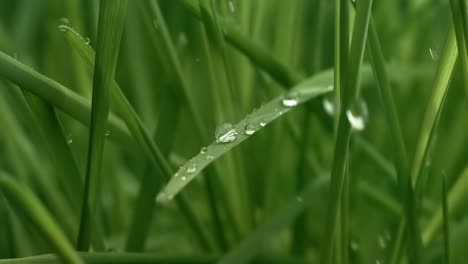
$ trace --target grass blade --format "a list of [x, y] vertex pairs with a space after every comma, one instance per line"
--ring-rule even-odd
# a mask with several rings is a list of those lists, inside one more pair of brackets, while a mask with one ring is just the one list
[[0, 173], [0, 188], [5, 196], [14, 207], [16, 207], [29, 217], [33, 224], [56, 250], [64, 262], [69, 263], [82, 263], [81, 259], [74, 250], [72, 246], [55, 222], [44, 207], [30, 191], [21, 187], [19, 183], [12, 179], [11, 175], [1, 172]]
[[356, 18], [348, 60], [349, 62], [347, 66], [346, 80], [342, 80], [347, 86], [342, 88], [341, 95], [339, 120], [335, 146], [334, 155], [330, 184], [330, 191], [326, 219], [326, 226], [324, 230], [324, 238], [321, 253], [321, 263], [331, 263], [332, 261], [334, 239], [336, 234], [336, 229], [338, 222], [337, 216], [339, 211], [343, 185], [346, 169], [348, 150], [351, 132], [351, 126], [346, 117], [346, 110], [351, 106], [352, 102], [359, 94], [360, 71], [364, 53], [368, 27], [371, 13], [372, 0], [358, 1]]
[[[141, 193], [142, 200], [139, 203], [135, 215], [136, 219], [129, 232], [128, 245], [127, 249], [134, 251], [142, 250], [149, 223], [143, 224], [141, 222], [151, 218], [148, 214], [152, 212], [154, 193], [160, 189], [164, 181], [168, 180], [173, 173], [169, 165], [161, 151], [151, 138], [150, 134], [117, 83], [113, 80], [111, 90], [111, 99], [116, 111], [122, 118], [134, 138], [147, 157], [151, 164], [153, 169], [157, 172], [156, 176], [151, 173], [146, 173], [142, 182], [142, 188], [146, 188]], [[92, 71], [94, 66], [95, 54], [94, 50], [86, 43], [85, 39], [68, 24], [63, 24], [58, 27], [64, 34], [66, 38], [75, 49], [84, 61], [89, 70]], [[202, 247], [207, 248], [209, 243], [201, 223], [197, 219], [193, 210], [188, 203], [186, 198], [182, 196], [177, 202], [180, 209], [187, 219], [190, 225], [200, 242]], [[149, 207], [142, 205], [151, 205]]]
[[446, 264], [450, 264], [450, 242], [449, 225], [448, 204], [447, 199], [448, 193], [447, 189], [446, 176], [443, 172], [442, 177], [442, 203], [444, 234], [444, 263]]
[[406, 218], [409, 225], [407, 234], [411, 241], [409, 254], [412, 256], [412, 262], [419, 263], [421, 258], [420, 254], [422, 241], [421, 243], [420, 231], [418, 221], [418, 209], [415, 203], [417, 195], [414, 195], [413, 187], [411, 183], [406, 146], [402, 132], [399, 119], [397, 112], [391, 85], [390, 84], [390, 79], [385, 68], [385, 61], [374, 23], [371, 17], [370, 26], [369, 50], [370, 51], [373, 68], [377, 77], [379, 90], [392, 135], [394, 143], [394, 152], [393, 154], [397, 170], [399, 190], [402, 196], [402, 204], [404, 205]]
[[106, 127], [110, 106], [109, 92], [113, 81], [117, 64], [117, 59], [120, 46], [120, 40], [123, 32], [125, 11], [127, 2], [126, 0], [101, 0], [100, 5], [98, 33], [96, 60], [94, 74], [90, 129], [90, 136], [88, 148], [88, 156], [80, 226], [77, 245], [78, 249], [88, 251], [92, 232], [91, 225], [97, 201], [99, 180], [101, 171], [101, 165], [105, 141]]
[[168, 184], [158, 195], [157, 200], [160, 202], [166, 202], [170, 200], [188, 184], [203, 169], [218, 158], [245, 140], [268, 124], [293, 109], [283, 105], [283, 100], [292, 95], [298, 105], [318, 96], [332, 91], [332, 71], [325, 71], [300, 84], [293, 88], [286, 95], [275, 98], [249, 115], [230, 129], [224, 136], [233, 138], [232, 142], [227, 142], [223, 144], [215, 142], [208, 146], [201, 153], [194, 157], [177, 171]]
[[[29, 91], [60, 110], [64, 112], [85, 125], [89, 125], [90, 121], [91, 104], [88, 100], [53, 80], [37, 72], [0, 51], [0, 75], [16, 84], [21, 88]], [[109, 137], [126, 146], [130, 149], [134, 148], [134, 142], [129, 133], [124, 123], [112, 113], [107, 122], [107, 129], [111, 132]]]
[[217, 264], [238, 264], [249, 263], [249, 261], [264, 243], [265, 240], [279, 230], [290, 224], [313, 202], [319, 188], [326, 183], [325, 177], [319, 177], [307, 185], [299, 196], [294, 198], [270, 217], [269, 217], [267, 221], [261, 225], [236, 247], [220, 260]]
[[468, 25], [466, 7], [466, 0], [450, 0], [453, 22], [455, 31], [458, 50], [459, 54], [458, 56], [462, 72], [463, 84], [465, 88], [466, 98], [468, 105], [468, 47], [467, 43], [468, 33]]

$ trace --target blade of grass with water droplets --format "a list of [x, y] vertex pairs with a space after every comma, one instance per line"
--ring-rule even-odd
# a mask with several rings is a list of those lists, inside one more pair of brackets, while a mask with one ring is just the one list
[[[0, 75], [5, 78], [18, 85], [21, 89], [25, 89], [36, 95], [60, 110], [64, 112], [83, 124], [88, 126], [90, 122], [91, 105], [89, 101], [66, 87], [51, 79], [35, 71], [29, 67], [14, 59], [0, 51]], [[109, 137], [131, 149], [134, 149], [134, 142], [129, 133], [124, 123], [112, 113], [107, 122], [107, 129], [112, 133]]]
[[74, 250], [71, 244], [45, 208], [40, 202], [32, 193], [32, 192], [24, 188], [9, 175], [3, 172], [0, 172], [0, 189], [11, 204], [13, 208], [15, 208], [23, 212], [31, 221], [31, 222], [60, 255], [62, 260], [66, 263], [82, 263], [82, 260]]
[[373, 0], [361, 0], [357, 7], [356, 17], [349, 55], [346, 76], [346, 80], [342, 80], [346, 85], [341, 91], [340, 111], [337, 134], [335, 143], [333, 163], [330, 184], [330, 191], [326, 215], [326, 225], [324, 229], [322, 247], [320, 259], [322, 263], [332, 263], [333, 249], [338, 221], [338, 214], [340, 207], [343, 185], [345, 176], [348, 157], [348, 150], [351, 133], [351, 125], [347, 119], [346, 112], [353, 102], [358, 96], [359, 92], [360, 74], [365, 47]]
[[[116, 82], [112, 81], [111, 100], [117, 112], [122, 118], [132, 135], [151, 163], [158, 175], [149, 174], [144, 176], [142, 183], [142, 188], [150, 188], [155, 191], [148, 192], [153, 193], [160, 189], [164, 181], [169, 179], [173, 174], [171, 169], [157, 145], [152, 140], [150, 134], [145, 127], [136, 112], [133, 108]], [[63, 32], [66, 38], [69, 42], [81, 56], [89, 70], [92, 71], [94, 66], [95, 53], [91, 46], [87, 45], [86, 41], [68, 24], [59, 25], [59, 29]], [[180, 197], [177, 203], [190, 224], [203, 247], [207, 249], [208, 245], [206, 236], [201, 224], [197, 219], [193, 210], [187, 201], [185, 197]], [[145, 236], [139, 231], [148, 230], [140, 222], [150, 218], [146, 215], [142, 215], [138, 214], [140, 220], [134, 223], [132, 230], [130, 234], [128, 246], [135, 250], [142, 250], [143, 243]], [[147, 208], [142, 209], [137, 211], [146, 214], [153, 209]], [[150, 199], [152, 208], [153, 195], [145, 195], [143, 196]]]
[[299, 196], [292, 199], [285, 205], [278, 210], [265, 222], [259, 226], [238, 245], [223, 257], [217, 264], [237, 264], [250, 263], [249, 261], [264, 244], [266, 239], [283, 228], [291, 224], [298, 216], [302, 212], [314, 201], [314, 198], [318, 191], [328, 180], [324, 177], [318, 177], [312, 182], [306, 185], [304, 189]]
[[92, 102], [87, 165], [83, 198], [81, 217], [77, 246], [79, 250], [89, 250], [92, 233], [92, 223], [96, 206], [98, 202], [99, 184], [105, 139], [106, 125], [110, 108], [110, 97], [109, 93], [115, 74], [121, 37], [123, 32], [125, 15], [127, 0], [101, 0], [100, 4], [96, 60], [94, 73]]
[[[268, 124], [291, 110], [294, 107], [287, 107], [283, 105], [285, 100], [294, 100], [296, 104], [300, 104], [321, 95], [332, 91], [332, 71], [325, 71], [316, 75], [293, 88], [284, 96], [280, 96], [265, 104], [238, 123], [232, 126], [230, 130], [225, 133], [231, 133], [233, 140], [230, 142], [215, 142], [208, 146], [204, 152], [197, 155], [180, 168], [164, 189], [158, 196], [158, 201], [163, 202], [167, 201], [179, 192], [203, 169], [218, 158], [245, 140]], [[288, 99], [288, 94], [294, 96]]]

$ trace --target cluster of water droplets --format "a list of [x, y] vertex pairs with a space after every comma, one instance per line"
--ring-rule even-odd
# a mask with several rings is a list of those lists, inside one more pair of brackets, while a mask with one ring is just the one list
[[[365, 130], [368, 119], [369, 114], [367, 104], [362, 98], [358, 98], [352, 102], [350, 106], [346, 111], [346, 116], [349, 122], [354, 130], [360, 131]], [[322, 105], [326, 113], [331, 116], [335, 116], [337, 109], [337, 101], [334, 94], [332, 93], [323, 97], [322, 101]]]
[[223, 123], [216, 128], [215, 133], [216, 143], [230, 143], [236, 140], [237, 136], [238, 136], [238, 132], [234, 126], [233, 128], [233, 125], [229, 123]]

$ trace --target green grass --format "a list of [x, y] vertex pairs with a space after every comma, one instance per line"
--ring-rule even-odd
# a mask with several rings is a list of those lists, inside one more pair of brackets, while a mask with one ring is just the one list
[[164, 1], [20, 0], [0, 3], [0, 190], [0, 263], [340, 263], [464, 263], [468, 256], [463, 245], [468, 242], [467, 207], [468, 187], [467, 132], [468, 78], [468, 28], [467, 3], [463, 0], [438, 1], [306, 0], [190, 0]]

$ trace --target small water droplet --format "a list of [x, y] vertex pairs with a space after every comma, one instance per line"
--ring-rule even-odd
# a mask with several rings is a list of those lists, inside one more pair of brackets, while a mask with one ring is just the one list
[[350, 242], [350, 247], [352, 251], [357, 251], [359, 249], [359, 245], [357, 241], [353, 240]]
[[299, 202], [303, 202], [303, 198], [300, 196], [296, 196], [296, 201]]
[[429, 51], [431, 58], [434, 61], [438, 61], [439, 59], [439, 58], [438, 54], [436, 50], [432, 48], [430, 48]]
[[245, 127], [245, 131], [244, 131], [246, 135], [252, 135], [256, 132], [255, 127], [255, 125], [253, 124], [247, 124]]
[[178, 36], [178, 44], [183, 47], [187, 46], [188, 44], [188, 40], [187, 36], [185, 32], [180, 32]]
[[346, 111], [346, 115], [350, 124], [351, 124], [352, 128], [356, 130], [361, 131], [365, 129], [366, 124], [368, 116], [368, 112], [367, 105], [364, 100], [360, 99], [358, 99], [353, 101], [350, 108]]
[[68, 140], [67, 138], [67, 143], [70, 144], [71, 144], [73, 143], [73, 139], [69, 138]]
[[86, 44], [89, 45], [91, 41], [90, 38], [86, 38], [84, 39]]
[[282, 105], [286, 107], [292, 107], [297, 106], [299, 102], [298, 99], [298, 93], [294, 91], [290, 91], [292, 92], [288, 92], [284, 97], [282, 101]]
[[108, 130], [106, 130], [105, 135], [107, 137], [112, 133]]
[[200, 154], [205, 154], [207, 152], [208, 148], [204, 146], [204, 148], [203, 146], [200, 150]]
[[378, 244], [380, 248], [384, 249], [388, 246], [387, 245], [386, 241], [383, 236], [379, 236], [378, 239]]
[[187, 167], [186, 172], [190, 174], [195, 173], [197, 171], [197, 167], [195, 163], [194, 163], [192, 164], [191, 164]]
[[153, 25], [154, 29], [159, 30], [159, 24], [157, 19], [153, 19]]
[[182, 181], [186, 181], [187, 179], [187, 177], [186, 176], [182, 176], [181, 179]]
[[232, 125], [228, 123], [224, 123], [216, 128], [215, 135], [217, 144], [218, 143], [229, 143], [235, 141], [237, 137], [237, 131]]
[[232, 0], [229, 0], [228, 3], [229, 9], [231, 13], [234, 13], [235, 11], [235, 6]]
[[214, 156], [210, 155], [207, 155], [206, 158], [208, 160], [210, 160], [214, 159]]
[[325, 111], [328, 115], [333, 116], [335, 113], [335, 98], [334, 94], [330, 94], [328, 95], [323, 97], [322, 103]]

